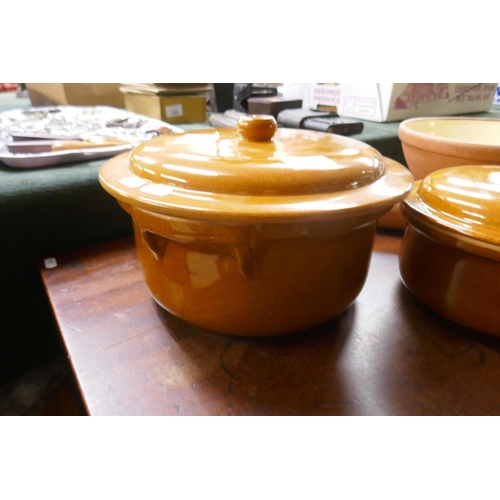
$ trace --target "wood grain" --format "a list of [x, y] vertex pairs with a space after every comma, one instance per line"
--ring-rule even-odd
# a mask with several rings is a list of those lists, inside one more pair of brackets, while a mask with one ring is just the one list
[[341, 315], [318, 328], [286, 337], [262, 339], [245, 339], [220, 335], [196, 328], [174, 317], [156, 305], [144, 284], [137, 260], [133, 240], [122, 240], [57, 256], [58, 267], [51, 269], [40, 269], [87, 412], [93, 415], [500, 415], [500, 392], [496, 389], [500, 375], [500, 339], [480, 335], [439, 317], [417, 302], [400, 282], [398, 264], [401, 232], [381, 232], [377, 236], [369, 274], [363, 290], [353, 305]]

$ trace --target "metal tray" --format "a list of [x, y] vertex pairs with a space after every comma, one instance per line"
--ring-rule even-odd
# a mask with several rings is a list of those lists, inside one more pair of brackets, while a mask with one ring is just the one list
[[133, 148], [133, 144], [125, 143], [123, 145], [111, 147], [76, 150], [36, 153], [14, 154], [9, 152], [7, 146], [0, 148], [0, 161], [11, 167], [20, 168], [35, 168], [51, 166], [76, 162], [87, 161], [111, 157]]
[[[158, 135], [164, 127], [174, 134], [184, 130], [170, 124], [121, 109], [104, 106], [57, 106], [32, 108], [28, 110], [13, 110], [0, 113], [0, 161], [9, 167], [20, 168], [37, 168], [111, 157], [130, 149]], [[91, 138], [106, 138], [124, 141], [123, 145], [99, 148], [33, 153], [11, 153], [6, 146], [9, 142], [38, 139], [84, 140]]]

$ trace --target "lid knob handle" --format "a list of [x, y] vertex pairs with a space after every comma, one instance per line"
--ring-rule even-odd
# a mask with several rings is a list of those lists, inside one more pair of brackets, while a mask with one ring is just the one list
[[270, 115], [248, 115], [240, 118], [237, 124], [237, 128], [243, 139], [250, 141], [267, 142], [271, 141], [278, 127], [277, 123], [274, 117]]

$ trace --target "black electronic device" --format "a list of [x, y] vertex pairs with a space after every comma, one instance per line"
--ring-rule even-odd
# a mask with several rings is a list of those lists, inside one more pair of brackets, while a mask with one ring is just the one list
[[365, 125], [361, 122], [353, 119], [345, 118], [341, 118], [337, 116], [319, 116], [317, 117], [310, 117], [305, 119], [302, 124], [302, 128], [341, 135], [348, 136], [361, 133]]

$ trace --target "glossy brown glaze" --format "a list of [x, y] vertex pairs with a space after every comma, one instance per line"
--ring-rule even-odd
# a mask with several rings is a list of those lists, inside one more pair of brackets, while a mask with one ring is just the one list
[[202, 242], [201, 237], [189, 240], [179, 229], [174, 240], [135, 226], [137, 252], [149, 290], [160, 305], [180, 318], [209, 330], [235, 335], [262, 336], [287, 334], [315, 326], [339, 314], [353, 302], [363, 286], [368, 270], [375, 231], [375, 220], [352, 230], [338, 231], [335, 224], [301, 224], [291, 228], [243, 226], [224, 231], [225, 227], [213, 228], [197, 223], [197, 235], [207, 235], [208, 239]]
[[40, 269], [75, 376], [89, 415], [468, 415], [500, 415], [500, 394], [497, 387], [500, 374], [500, 339], [480, 334], [447, 320], [419, 303], [401, 283], [398, 267], [398, 254], [401, 242], [401, 235], [385, 233], [376, 235], [371, 265], [366, 283], [354, 304], [338, 317], [314, 329], [285, 337], [242, 338], [216, 334], [181, 321], [158, 306], [149, 294], [139, 267], [133, 240], [120, 241], [55, 256], [59, 265], [52, 269]]
[[487, 245], [500, 245], [500, 166], [480, 165], [482, 166], [463, 166], [435, 171], [420, 182], [417, 182], [412, 192], [403, 204], [407, 217], [448, 232], [464, 243], [468, 239], [474, 246]]
[[394, 161], [384, 158], [374, 149], [368, 145], [350, 138], [305, 130], [279, 129], [271, 141], [256, 141], [244, 140], [235, 129], [209, 129], [158, 137], [139, 146], [130, 154], [121, 155], [105, 163], [100, 171], [99, 178], [103, 188], [120, 201], [149, 211], [171, 216], [231, 223], [256, 224], [260, 223], [329, 220], [368, 214], [374, 219], [387, 211], [408, 193], [413, 181], [408, 169]]
[[105, 164], [100, 173], [101, 183], [132, 216], [139, 259], [150, 291], [161, 306], [179, 317], [201, 327], [228, 334], [265, 336], [287, 334], [317, 325], [339, 314], [353, 302], [363, 286], [370, 260], [377, 219], [407, 194], [412, 184], [411, 174], [403, 166], [384, 158], [370, 146], [348, 138], [302, 130], [277, 129], [274, 117], [249, 116], [239, 124], [239, 129], [212, 129], [160, 137], [139, 146], [127, 157], [116, 158]]
[[484, 166], [464, 166], [440, 170], [428, 175], [425, 179], [416, 182], [411, 194], [402, 203], [402, 210], [408, 224], [403, 241], [400, 262], [402, 280], [418, 299], [440, 314], [461, 324], [489, 334], [500, 335], [500, 273], [500, 167]]
[[400, 258], [400, 270], [402, 279], [407, 288], [423, 303], [434, 311], [455, 322], [484, 333], [500, 336], [500, 261], [482, 257], [446, 244], [432, 237], [409, 224], [405, 233]]
[[274, 117], [270, 115], [247, 115], [242, 117], [238, 120], [237, 129], [243, 139], [251, 141], [270, 141], [275, 134], [278, 128], [278, 125]]

